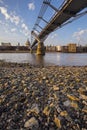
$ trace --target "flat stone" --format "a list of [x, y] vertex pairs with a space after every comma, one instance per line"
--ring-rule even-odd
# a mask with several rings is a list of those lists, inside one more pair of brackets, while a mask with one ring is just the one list
[[53, 89], [54, 91], [58, 91], [59, 89], [60, 88], [55, 85], [53, 85]]
[[68, 115], [67, 111], [63, 111], [59, 114], [62, 116], [67, 116]]
[[81, 95], [80, 94], [81, 98], [87, 101], [87, 96], [82, 94]]
[[39, 109], [38, 104], [33, 104], [32, 107], [31, 111], [36, 113], [37, 114], [38, 114], [40, 110]]
[[44, 76], [42, 79], [44, 80], [48, 78]]
[[60, 119], [59, 120], [56, 116], [54, 119], [54, 122], [58, 128], [61, 128], [61, 124]]
[[65, 105], [63, 106], [67, 106], [66, 107], [70, 105], [71, 102], [68, 100], [63, 103]]
[[71, 107], [78, 108], [78, 104], [74, 102], [71, 102]]
[[48, 106], [46, 106], [43, 111], [43, 112], [47, 117], [49, 115], [50, 111]]
[[76, 97], [71, 95], [67, 94], [67, 97], [71, 100], [75, 101], [79, 101], [79, 98]]
[[39, 124], [35, 117], [33, 117], [31, 118], [25, 122], [24, 127], [27, 128], [34, 128], [32, 127], [37, 128], [39, 127]]

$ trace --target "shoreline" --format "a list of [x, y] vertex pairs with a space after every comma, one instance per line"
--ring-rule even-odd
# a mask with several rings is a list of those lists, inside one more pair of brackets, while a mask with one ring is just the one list
[[[31, 53], [30, 50], [25, 50], [27, 51], [23, 50], [12, 51], [14, 50], [11, 51], [7, 50], [5, 51], [0, 51], [0, 53]], [[87, 53], [87, 52], [66, 52], [54, 51], [47, 51], [44, 53], [65, 53], [72, 54], [70, 53], [75, 54], [79, 54], [77, 53], [83, 54]], [[33, 53], [36, 53], [35, 49], [34, 51], [33, 49]]]
[[68, 66], [64, 65], [56, 65], [52, 64], [54, 65], [50, 64], [45, 65], [41, 64], [43, 65], [36, 64], [36, 65], [28, 63], [21, 63], [13, 62], [9, 62], [2, 60], [0, 60], [0, 67], [19, 67], [17, 66], [22, 67], [41, 67], [39, 68], [43, 67], [41, 68], [52, 67], [66, 67], [64, 68], [71, 67], [87, 67], [87, 65], [82, 66], [84, 65], [80, 66], [82, 65], [76, 66], [78, 65], [74, 66], [76, 65], [66, 65]]

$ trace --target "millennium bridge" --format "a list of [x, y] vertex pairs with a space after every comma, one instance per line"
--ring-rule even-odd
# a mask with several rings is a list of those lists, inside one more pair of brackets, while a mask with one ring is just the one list
[[[43, 0], [42, 6], [41, 7], [40, 12], [38, 16], [35, 24], [31, 32], [31, 38], [33, 42], [32, 41], [31, 49], [32, 49], [34, 45], [38, 43], [37, 50], [37, 54], [39, 55], [43, 55], [45, 54], [44, 43], [43, 43], [51, 32], [55, 31], [55, 30], [60, 28], [70, 23], [84, 15], [87, 14], [87, 0], [63, 0], [61, 4], [58, 8], [51, 4], [51, 1], [53, 0]], [[51, 17], [49, 21], [48, 21], [44, 18], [44, 14], [46, 13], [47, 8], [49, 8], [49, 7], [53, 10], [55, 11], [54, 15]], [[45, 22], [46, 26], [44, 28], [40, 26], [40, 21], [41, 21]], [[38, 26], [41, 30], [40, 33], [37, 29]]]

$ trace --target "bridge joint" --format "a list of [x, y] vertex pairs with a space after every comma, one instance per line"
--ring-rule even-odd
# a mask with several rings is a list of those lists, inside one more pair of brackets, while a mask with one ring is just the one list
[[44, 18], [40, 17], [38, 17], [38, 18], [43, 20], [44, 22], [48, 24], [48, 23]]
[[36, 24], [35, 25], [37, 26], [42, 29], [43, 29], [40, 25]]
[[57, 12], [60, 11], [49, 2], [44, 1], [43, 3], [48, 5], [54, 10]]

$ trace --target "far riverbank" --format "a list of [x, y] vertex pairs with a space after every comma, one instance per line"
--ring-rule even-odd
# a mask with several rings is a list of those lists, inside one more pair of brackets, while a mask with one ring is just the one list
[[12, 50], [7, 50], [5, 51], [0, 51], [0, 53], [30, 53], [30, 51], [28, 50], [25, 51], [24, 49], [24, 51], [22, 50], [23, 51], [19, 50], [15, 51], [17, 50], [12, 51], [14, 50], [10, 51]]

